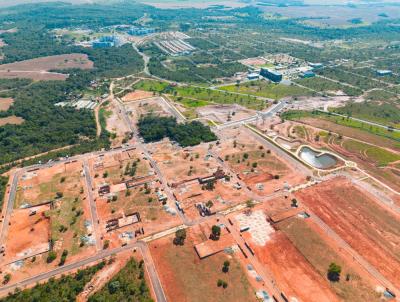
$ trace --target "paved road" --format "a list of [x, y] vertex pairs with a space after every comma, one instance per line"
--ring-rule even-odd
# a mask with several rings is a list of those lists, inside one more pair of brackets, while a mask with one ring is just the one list
[[92, 179], [90, 173], [89, 165], [87, 159], [83, 160], [83, 165], [87, 190], [87, 197], [89, 201], [89, 207], [91, 215], [92, 225], [96, 243], [96, 248], [98, 251], [102, 249], [101, 240], [101, 235], [100, 227], [98, 221], [99, 221], [97, 213], [97, 208], [94, 200], [93, 193], [93, 188]]
[[23, 171], [19, 171], [13, 175], [12, 183], [11, 183], [9, 196], [6, 202], [6, 211], [4, 215], [2, 217], [3, 221], [1, 230], [0, 239], [0, 247], [4, 246], [7, 235], [11, 214], [14, 206], [16, 194], [17, 189], [18, 181]]
[[285, 101], [281, 101], [276, 104], [270, 107], [265, 111], [259, 111], [253, 116], [245, 118], [240, 120], [228, 122], [218, 126], [216, 128], [220, 130], [229, 127], [240, 125], [247, 123], [249, 123], [261, 118], [261, 119], [265, 119], [270, 118], [276, 114], [278, 112], [283, 109], [284, 109], [287, 104]]

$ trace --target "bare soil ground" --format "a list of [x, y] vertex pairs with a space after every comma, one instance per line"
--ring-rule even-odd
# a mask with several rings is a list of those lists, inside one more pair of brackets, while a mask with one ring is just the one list
[[65, 80], [69, 75], [55, 72], [49, 72], [50, 70], [63, 69], [70, 69], [74, 68], [83, 69], [89, 69], [93, 68], [93, 62], [89, 60], [86, 54], [67, 54], [63, 55], [58, 55], [39, 58], [6, 64], [0, 65], [0, 78], [29, 78], [37, 81], [46, 80]]
[[58, 55], [38, 58], [7, 64], [0, 65], [0, 70], [23, 71], [47, 71], [57, 69], [70, 69], [74, 68], [85, 69], [89, 69], [93, 68], [93, 62], [91, 62], [86, 54], [65, 54], [63, 55]]
[[196, 108], [196, 113], [197, 111], [199, 117], [207, 118], [214, 121], [214, 122], [221, 123], [240, 120], [254, 115], [256, 110], [251, 110], [236, 104], [233, 105], [210, 105], [202, 107]]
[[122, 101], [127, 102], [142, 100], [148, 98], [153, 97], [153, 93], [148, 91], [138, 90], [133, 91], [135, 92], [131, 92], [122, 97]]
[[133, 125], [137, 123], [142, 115], [148, 115], [150, 114], [164, 117], [165, 116], [171, 116], [171, 115], [165, 103], [161, 99], [160, 97], [156, 97], [152, 98], [148, 98], [143, 100], [138, 100], [124, 104], [126, 109], [130, 115]]
[[394, 215], [379, 204], [380, 200], [375, 200], [373, 196], [368, 194], [365, 190], [361, 191], [346, 179], [342, 178], [337, 178], [297, 192], [296, 196], [328, 225], [352, 247], [356, 251], [362, 256], [382, 274], [398, 287], [400, 284], [400, 238], [399, 217]]
[[333, 292], [329, 285], [314, 269], [304, 257], [293, 245], [284, 233], [278, 231], [272, 234], [271, 240], [263, 247], [257, 246], [253, 247], [257, 257], [272, 273], [277, 283], [288, 298], [294, 297], [301, 301], [314, 302], [324, 302], [341, 301]]
[[30, 209], [21, 209], [15, 210], [12, 214], [10, 222], [11, 223], [6, 241], [6, 254], [2, 261], [6, 263], [34, 255], [41, 252], [47, 252], [49, 248], [50, 230], [50, 219], [44, 213], [49, 209], [49, 205], [35, 208], [37, 214], [30, 216]]
[[11, 106], [14, 102], [15, 101], [11, 98], [0, 98], [0, 111], [7, 111]]
[[[173, 237], [166, 237], [150, 243], [150, 249], [168, 301], [181, 302], [194, 302], [213, 301], [217, 302], [234, 301], [241, 302], [246, 301], [250, 302], [257, 301], [253, 291], [246, 275], [237, 259], [237, 255], [230, 256], [221, 252], [212, 256], [200, 260], [194, 249], [193, 237], [199, 236], [190, 230], [184, 246], [176, 246], [172, 244]], [[229, 260], [231, 264], [228, 274], [221, 271], [224, 260]], [[226, 289], [217, 286], [217, 279], [221, 279], [229, 283]]]
[[283, 159], [278, 157], [270, 150], [265, 149], [262, 145], [258, 144], [254, 139], [239, 131], [232, 138], [224, 140], [217, 148], [218, 153], [222, 159], [226, 161], [234, 172], [238, 174], [241, 179], [257, 194], [262, 195], [266, 195], [270, 194], [276, 190], [281, 190], [285, 183], [292, 186], [301, 183], [305, 181], [305, 176], [301, 175], [290, 167], [290, 165]]
[[188, 147], [183, 149], [180, 147], [172, 144], [167, 140], [161, 141], [163, 142], [151, 144], [152, 156], [159, 166], [163, 174], [166, 178], [169, 184], [179, 183], [186, 180], [193, 179], [197, 177], [202, 177], [209, 176], [217, 170], [219, 165], [214, 157], [207, 156], [207, 152], [209, 144], [203, 144], [193, 147]]
[[129, 133], [130, 131], [126, 125], [123, 120], [122, 114], [119, 112], [119, 108], [112, 102], [110, 102], [108, 106], [105, 109], [111, 114], [107, 116], [106, 121], [106, 129], [111, 133], [115, 134], [115, 138], [112, 139], [112, 147], [117, 147], [122, 145], [122, 142], [126, 135], [126, 133]]
[[62, 80], [60, 81], [67, 79], [68, 75], [54, 72], [31, 71], [14, 71], [0, 70], [0, 79], [7, 79], [26, 78], [31, 79], [35, 81], [41, 81], [58, 80]]
[[[290, 240], [321, 276], [327, 282], [327, 270], [331, 262], [339, 264], [342, 268], [341, 278], [339, 282], [329, 282], [330, 286], [337, 295], [344, 301], [352, 302], [375, 301], [380, 301], [380, 295], [375, 291], [375, 287], [380, 283], [375, 280], [371, 280], [370, 276], [356, 263], [342, 252], [336, 244], [318, 232], [318, 227], [309, 220], [305, 220], [301, 218], [294, 217], [278, 223], [277, 227], [288, 236]], [[345, 279], [348, 274], [350, 281]]]
[[15, 115], [7, 117], [1, 118], [0, 119], [0, 126], [3, 126], [7, 124], [14, 124], [18, 125], [23, 123], [24, 121], [24, 119], [20, 117], [14, 116]]

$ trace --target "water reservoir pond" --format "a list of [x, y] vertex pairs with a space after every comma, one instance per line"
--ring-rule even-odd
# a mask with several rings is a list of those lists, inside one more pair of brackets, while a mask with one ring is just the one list
[[319, 152], [317, 152], [308, 147], [302, 147], [299, 153], [300, 158], [302, 159], [309, 164], [316, 168], [321, 169], [328, 169], [334, 167], [337, 163], [338, 162], [336, 157], [330, 154]]

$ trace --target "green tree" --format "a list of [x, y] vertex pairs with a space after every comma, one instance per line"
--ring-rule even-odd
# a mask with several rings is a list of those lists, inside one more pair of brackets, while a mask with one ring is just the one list
[[174, 240], [173, 241], [174, 244], [177, 245], [183, 246], [186, 238], [186, 229], [180, 229], [176, 231]]
[[219, 240], [221, 233], [221, 227], [216, 225], [213, 225], [211, 229], [212, 232], [211, 237], [212, 240]]
[[340, 279], [340, 275], [342, 270], [341, 266], [333, 262], [329, 265], [329, 266], [327, 274], [328, 279], [333, 282], [338, 282]]

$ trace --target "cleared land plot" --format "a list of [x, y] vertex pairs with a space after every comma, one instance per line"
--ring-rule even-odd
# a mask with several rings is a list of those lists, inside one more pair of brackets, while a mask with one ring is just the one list
[[0, 79], [31, 79], [35, 81], [40, 81], [61, 80], [65, 80], [68, 76], [69, 75], [54, 72], [40, 71], [14, 71], [0, 70]]
[[[342, 267], [341, 278], [339, 282], [329, 282], [330, 286], [337, 295], [344, 301], [353, 302], [376, 301], [380, 301], [379, 296], [374, 290], [374, 284], [368, 283], [367, 279], [363, 278], [351, 267], [352, 263], [342, 257], [337, 251], [328, 244], [327, 239], [322, 237], [319, 233], [314, 230], [315, 226], [313, 227], [303, 219], [299, 218], [291, 218], [278, 223], [277, 227], [288, 236], [290, 240], [321, 276], [323, 278], [327, 280], [327, 270], [331, 262], [334, 262]], [[345, 277], [349, 273], [350, 280], [346, 282]]]
[[207, 118], [212, 120], [218, 123], [222, 123], [244, 119], [249, 117], [255, 115], [255, 111], [243, 107], [235, 104], [236, 105], [211, 105], [199, 108], [196, 111], [199, 116]]
[[153, 153], [153, 157], [157, 162], [161, 171], [166, 178], [169, 184], [176, 184], [181, 182], [199, 177], [211, 176], [211, 174], [215, 172], [219, 166], [216, 159], [207, 155], [207, 148], [208, 144], [204, 144], [189, 148], [183, 149], [175, 145], [172, 145], [168, 140], [151, 146]]
[[76, 68], [81, 69], [89, 69], [93, 68], [93, 62], [89, 60], [87, 54], [67, 54], [65, 55], [58, 55], [39, 58], [6, 64], [0, 65], [0, 78], [27, 78], [38, 81], [43, 80], [64, 80], [69, 76], [65, 74], [54, 72], [48, 72], [51, 70], [72, 69]]
[[132, 92], [130, 92], [122, 97], [122, 101], [126, 102], [135, 101], [151, 97], [153, 96], [153, 93], [151, 92], [140, 90], [136, 90]]
[[356, 251], [362, 256], [382, 274], [391, 281], [394, 285], [399, 286], [400, 282], [400, 236], [399, 219], [378, 204], [380, 201], [374, 199], [369, 195], [361, 191], [347, 180], [343, 178], [338, 178], [298, 192], [297, 191], [296, 196], [328, 225]]
[[221, 87], [219, 89], [231, 92], [241, 93], [269, 98], [274, 99], [280, 99], [284, 97], [293, 96], [299, 96], [310, 95], [310, 91], [300, 87], [293, 85], [287, 85], [270, 83], [264, 80], [257, 81], [253, 81], [238, 85], [232, 85]]
[[333, 292], [329, 285], [314, 269], [304, 256], [295, 248], [286, 235], [278, 231], [272, 234], [269, 242], [264, 246], [252, 246], [255, 252], [257, 257], [267, 268], [271, 272], [280, 288], [288, 299], [295, 297], [301, 301], [316, 302], [324, 302], [341, 301]]
[[24, 119], [20, 117], [14, 116], [10, 116], [8, 117], [0, 118], [0, 126], [3, 126], [9, 124], [13, 124], [18, 125], [23, 123], [24, 121]]
[[21, 178], [18, 185], [15, 203], [15, 208], [19, 208], [23, 205], [28, 206], [33, 206], [56, 199], [56, 192], [65, 193], [71, 191], [80, 191], [80, 163], [76, 162], [77, 163], [64, 164], [53, 166], [53, 167], [25, 173]]
[[278, 189], [282, 189], [285, 182], [290, 185], [294, 185], [305, 181], [305, 176], [294, 171], [282, 158], [278, 158], [272, 151], [265, 148], [245, 133], [238, 131], [234, 139], [227, 140], [221, 143], [218, 150], [220, 157], [228, 163], [234, 173], [235, 173], [256, 193], [262, 195], [269, 194]]
[[[150, 243], [150, 249], [168, 301], [181, 302], [195, 302], [212, 301], [216, 302], [235, 301], [239, 302], [248, 301], [250, 302], [257, 301], [246, 275], [242, 269], [240, 264], [235, 257], [228, 256], [222, 252], [201, 260], [199, 258], [195, 251], [194, 246], [190, 239], [186, 239], [184, 246], [174, 246], [172, 243], [172, 237], [167, 237]], [[223, 273], [222, 270], [223, 261], [230, 260], [230, 268], [228, 273]], [[218, 279], [225, 280], [229, 286], [225, 289], [217, 286]]]
[[142, 116], [150, 115], [154, 115], [162, 117], [166, 117], [171, 116], [169, 109], [164, 101], [159, 97], [151, 97], [153, 98], [148, 98], [144, 100], [139, 100], [125, 104], [125, 108], [132, 118], [132, 122], [136, 125]]
[[74, 68], [85, 69], [89, 69], [93, 68], [93, 62], [91, 62], [86, 54], [66, 54], [64, 55], [59, 55], [37, 58], [29, 60], [0, 65], [0, 70], [23, 71], [47, 71], [57, 69], [70, 69]]
[[50, 219], [45, 216], [45, 211], [49, 210], [49, 205], [35, 208], [37, 214], [33, 215], [29, 215], [31, 210], [27, 209], [20, 209], [16, 210], [12, 213], [10, 223], [11, 223], [6, 241], [6, 255], [4, 260], [6, 263], [34, 255], [40, 253], [46, 252], [49, 250], [50, 228]]
[[0, 98], [0, 111], [6, 111], [10, 108], [14, 101], [12, 98]]

